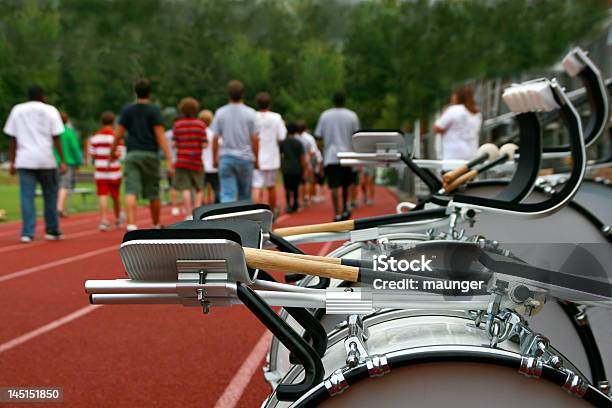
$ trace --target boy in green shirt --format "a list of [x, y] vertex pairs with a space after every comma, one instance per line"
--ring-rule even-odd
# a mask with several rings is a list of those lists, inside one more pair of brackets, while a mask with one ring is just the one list
[[[64, 207], [66, 199], [70, 191], [74, 189], [75, 185], [75, 177], [79, 166], [82, 165], [82, 155], [78, 137], [72, 128], [68, 124], [69, 118], [66, 112], [61, 112], [61, 117], [64, 124], [64, 131], [60, 136], [60, 141], [66, 165], [67, 165], [67, 170], [64, 174], [60, 176], [60, 188], [58, 193], [57, 210], [61, 218], [66, 216]], [[59, 158], [56, 150], [53, 151], [59, 164]]]

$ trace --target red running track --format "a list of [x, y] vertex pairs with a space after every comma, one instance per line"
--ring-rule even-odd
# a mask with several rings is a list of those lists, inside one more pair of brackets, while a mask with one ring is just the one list
[[[98, 220], [96, 213], [61, 220], [65, 239], [58, 242], [46, 242], [39, 239], [28, 245], [18, 243], [19, 223], [0, 225], [0, 374], [0, 386], [56, 386], [64, 389], [64, 405], [72, 407], [135, 407], [144, 406], [177, 407], [258, 407], [270, 391], [261, 372], [266, 345], [263, 326], [244, 308], [237, 306], [226, 309], [217, 308], [204, 317], [200, 309], [170, 305], [92, 306], [82, 288], [86, 279], [109, 279], [125, 277], [117, 250], [123, 234], [123, 229], [102, 233], [97, 230]], [[332, 215], [331, 204], [327, 200], [294, 214], [281, 216], [276, 227], [331, 221]], [[376, 206], [357, 208], [352, 215], [360, 217], [394, 212], [396, 198], [384, 188], [377, 188]], [[305, 244], [303, 249], [312, 254], [325, 254], [340, 244]], [[143, 208], [138, 213], [139, 224], [145, 228], [149, 222], [147, 210]], [[167, 224], [180, 221], [180, 217], [172, 217], [165, 208], [161, 221]]]

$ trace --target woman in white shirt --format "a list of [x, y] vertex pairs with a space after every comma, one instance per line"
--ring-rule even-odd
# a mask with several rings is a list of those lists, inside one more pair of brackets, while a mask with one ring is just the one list
[[434, 127], [434, 132], [442, 134], [442, 160], [469, 160], [475, 157], [477, 153], [479, 140], [479, 133], [482, 122], [482, 116], [474, 100], [474, 89], [470, 86], [463, 86], [456, 89], [451, 96], [451, 103], [436, 121]]

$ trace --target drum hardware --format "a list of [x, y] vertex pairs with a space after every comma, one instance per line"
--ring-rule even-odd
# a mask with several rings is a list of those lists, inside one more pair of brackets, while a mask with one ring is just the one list
[[566, 369], [567, 377], [562, 387], [567, 392], [580, 398], [583, 398], [588, 388], [588, 384], [577, 374], [567, 370]]
[[529, 378], [540, 378], [542, 374], [543, 367], [543, 363], [542, 359], [535, 357], [521, 356], [521, 360], [520, 365], [519, 372]]
[[609, 381], [599, 381], [597, 384], [597, 388], [603, 393], [606, 395], [611, 396], [612, 396], [611, 389]]
[[344, 341], [345, 348], [347, 353], [346, 360], [347, 366], [352, 368], [369, 356], [366, 343], [368, 338], [368, 333], [366, 328], [364, 328], [362, 316], [355, 314], [349, 315], [347, 320], [348, 328], [348, 333], [347, 337]]
[[348, 389], [349, 385], [345, 378], [343, 374], [342, 369], [338, 369], [331, 374], [328, 379], [324, 380], [324, 385], [328, 392], [331, 397], [333, 397], [342, 393]]
[[386, 355], [382, 354], [383, 355], [375, 355], [366, 357], [365, 361], [369, 376], [373, 378], [376, 377], [381, 377], [387, 374], [391, 371]]

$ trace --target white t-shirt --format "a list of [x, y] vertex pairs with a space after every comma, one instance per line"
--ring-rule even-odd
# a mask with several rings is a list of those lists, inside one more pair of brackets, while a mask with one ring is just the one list
[[444, 130], [442, 138], [442, 160], [470, 160], [476, 156], [478, 148], [479, 136], [479, 132], [482, 122], [482, 115], [479, 113], [471, 113], [463, 104], [459, 104], [449, 106], [436, 121], [435, 126]]
[[[214, 132], [209, 126], [206, 129], [208, 143], [206, 148], [202, 149], [202, 160], [204, 167], [205, 173], [218, 173], [218, 168], [214, 167], [213, 154], [213, 142], [215, 137], [216, 137]], [[222, 140], [218, 141], [221, 143]]]
[[57, 167], [53, 151], [53, 136], [60, 136], [64, 131], [64, 126], [58, 110], [53, 106], [37, 101], [30, 101], [13, 106], [4, 128], [4, 133], [15, 138], [17, 147], [16, 152], [15, 167], [25, 169], [53, 169]]
[[310, 160], [308, 154], [313, 153], [317, 163], [321, 163], [322, 157], [320, 150], [318, 148], [315, 138], [310, 134], [306, 132], [300, 133], [302, 134], [297, 135], [297, 139], [301, 141], [304, 147], [305, 155], [309, 163]]
[[259, 111], [256, 113], [255, 128], [259, 138], [259, 148], [258, 157], [260, 170], [274, 170], [279, 169], [281, 164], [280, 157], [279, 143], [286, 138], [286, 128], [283, 120], [280, 114], [268, 111]]

